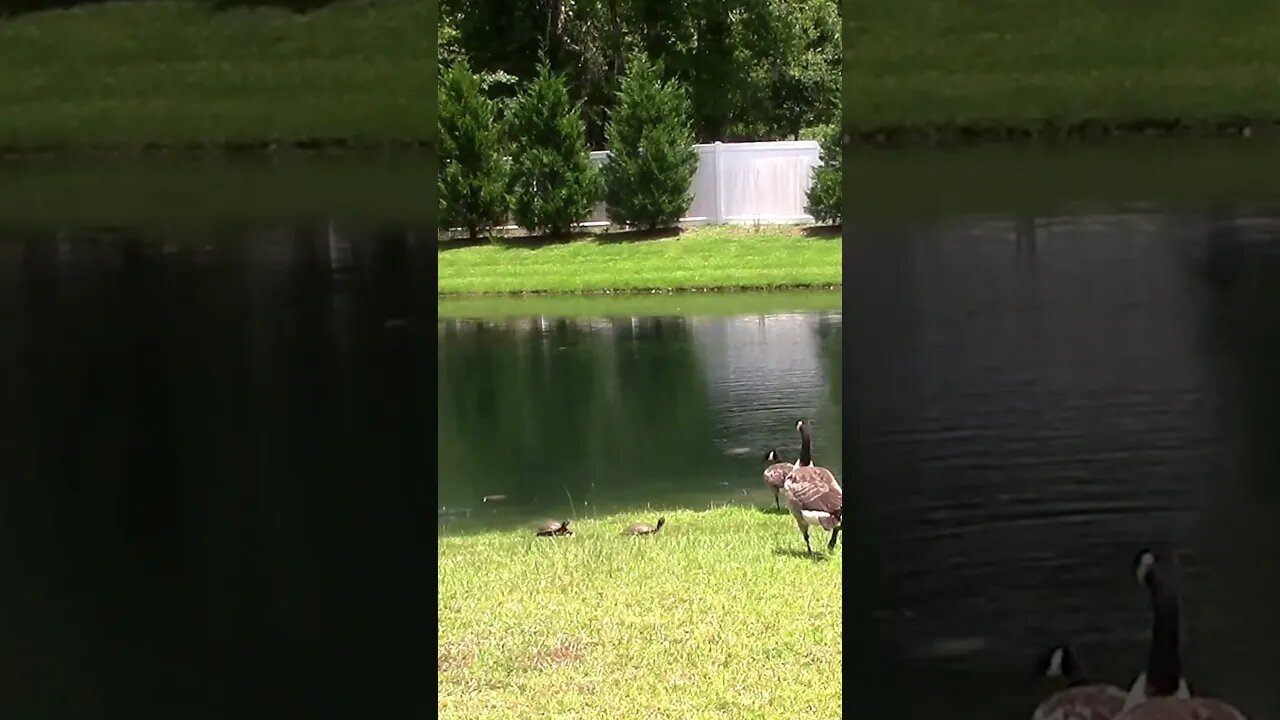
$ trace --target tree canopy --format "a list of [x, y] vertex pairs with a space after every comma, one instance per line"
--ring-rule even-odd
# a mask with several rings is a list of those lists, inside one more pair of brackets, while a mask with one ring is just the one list
[[488, 95], [500, 101], [514, 96], [519, 85], [531, 81], [543, 56], [554, 71], [566, 78], [572, 98], [582, 104], [588, 142], [595, 148], [605, 147], [605, 128], [625, 71], [626, 59], [639, 50], [663, 68], [664, 76], [688, 89], [696, 140], [703, 142], [789, 139], [814, 126], [838, 123], [841, 62], [841, 29], [838, 0], [540, 0], [516, 4], [505, 0], [441, 0], [440, 55], [443, 67], [461, 58], [481, 73]]

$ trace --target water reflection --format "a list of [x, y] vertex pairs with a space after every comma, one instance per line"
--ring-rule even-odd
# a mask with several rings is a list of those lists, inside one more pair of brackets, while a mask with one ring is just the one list
[[[1147, 604], [1128, 569], [1142, 545], [1178, 553], [1184, 565], [1185, 668], [1194, 689], [1230, 699], [1253, 718], [1280, 713], [1280, 696], [1270, 681], [1280, 666], [1272, 649], [1280, 631], [1269, 609], [1280, 586], [1280, 536], [1269, 521], [1278, 509], [1272, 471], [1278, 458], [1271, 441], [1280, 422], [1279, 331], [1272, 310], [1280, 296], [1280, 215], [1220, 206], [1204, 214], [1144, 210], [1071, 217], [956, 217], [909, 225], [883, 226], [847, 243], [846, 285], [850, 290], [848, 494], [852, 495], [847, 556], [864, 579], [850, 611], [851, 635], [864, 639], [863, 654], [846, 658], [846, 672], [884, 676], [868, 697], [892, 703], [900, 716], [1026, 717], [1044, 692], [1028, 678], [1035, 653], [1063, 640], [1074, 641], [1101, 679], [1127, 686], [1144, 662], [1149, 622]], [[938, 692], [910, 694], [923, 684]]]
[[[761, 457], [773, 446], [799, 451], [793, 423], [800, 414], [814, 418], [816, 453], [823, 463], [838, 469], [841, 460], [839, 386], [841, 331], [838, 312], [727, 317], [618, 317], [589, 320], [541, 317], [502, 321], [444, 320], [438, 324], [439, 359], [440, 529], [450, 531], [623, 507], [736, 501], [764, 503]], [[506, 495], [502, 503], [482, 503], [484, 495]]]
[[6, 581], [0, 596], [7, 658], [0, 691], [15, 717], [80, 717], [168, 710], [187, 717], [252, 717], [317, 713], [345, 715], [402, 707], [418, 653], [401, 630], [419, 625], [420, 606], [404, 588], [402, 554], [427, 555], [420, 523], [430, 453], [422, 450], [431, 390], [421, 370], [427, 363], [428, 251], [405, 227], [325, 223], [278, 227], [223, 226], [184, 234], [135, 231], [127, 227], [55, 230], [0, 228], [0, 411], [5, 447], [0, 474], [0, 562]]

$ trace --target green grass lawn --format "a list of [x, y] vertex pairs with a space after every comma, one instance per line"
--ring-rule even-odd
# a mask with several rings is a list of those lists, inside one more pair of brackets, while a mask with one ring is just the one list
[[1267, 0], [1225, 0], [1221, 3], [1192, 0], [1114, 2], [1107, 0], [867, 0], [845, 17], [844, 116], [847, 127], [861, 129], [954, 123], [1012, 125], [1042, 121], [1181, 119], [1191, 122], [1234, 116], [1280, 120], [1280, 46], [1274, 29], [1280, 26], [1280, 4]]
[[1160, 207], [1193, 212], [1216, 206], [1237, 207], [1248, 204], [1268, 205], [1274, 197], [1275, 168], [1280, 165], [1280, 141], [1253, 139], [1130, 138], [1122, 142], [1084, 144], [990, 144], [960, 149], [913, 148], [860, 148], [847, 153], [844, 162], [860, 169], [845, 180], [849, 201], [844, 213], [856, 238], [876, 219], [915, 223], [946, 216], [982, 214], [1037, 216], [1047, 220], [1064, 215], [1114, 212], [1129, 207]]
[[0, 87], [0, 148], [106, 146], [336, 139], [362, 145], [428, 139], [430, 52], [427, 29], [427, 4], [418, 0], [342, 0], [306, 14], [258, 5], [219, 9], [198, 0], [124, 0], [0, 18], [0, 66], [5, 72]]
[[563, 243], [538, 246], [521, 245], [521, 241], [439, 250], [439, 293], [446, 294], [632, 291], [710, 289], [761, 289], [840, 286], [842, 247], [839, 235], [809, 237], [796, 227], [742, 227], [716, 226], [695, 228], [670, 238], [611, 242], [609, 235]]
[[[805, 557], [802, 538], [790, 516], [739, 506], [702, 511], [654, 510], [574, 521], [574, 537], [535, 538], [531, 528], [441, 538], [438, 547], [438, 712], [449, 720], [524, 720], [531, 717], [582, 720], [751, 718], [842, 717], [841, 543], [828, 555], [824, 530], [811, 534], [817, 553]], [[619, 534], [630, 522], [654, 522], [661, 513], [668, 523], [656, 537], [630, 537]]]
[[171, 240], [205, 242], [208, 227], [231, 223], [266, 226], [315, 221], [398, 223], [424, 229], [434, 224], [419, 190], [431, 181], [427, 165], [414, 157], [296, 154], [231, 159], [214, 155], [200, 159], [163, 157], [59, 160], [45, 158], [0, 162], [0, 224], [55, 227], [119, 226], [148, 231], [181, 228], [201, 228], [201, 232], [173, 234]]

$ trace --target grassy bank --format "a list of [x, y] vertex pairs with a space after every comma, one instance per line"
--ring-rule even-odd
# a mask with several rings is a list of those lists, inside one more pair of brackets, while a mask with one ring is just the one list
[[264, 226], [304, 221], [366, 222], [422, 228], [424, 235], [432, 220], [422, 199], [421, 189], [431, 181], [429, 167], [413, 158], [296, 156], [271, 158], [135, 159], [56, 161], [47, 159], [0, 163], [0, 225], [42, 227], [129, 227], [140, 231], [242, 224]]
[[151, 145], [222, 144], [332, 140], [367, 145], [427, 140], [429, 48], [426, 3], [415, 0], [342, 0], [306, 13], [257, 4], [225, 3], [225, 10], [203, 0], [127, 0], [0, 17], [0, 63], [5, 79], [0, 85], [0, 149], [21, 152], [39, 148], [140, 147]]
[[1127, 127], [1136, 131], [1176, 129], [1233, 132], [1247, 120], [1280, 120], [1280, 43], [1275, 43], [1273, 28], [1280, 26], [1280, 4], [1265, 0], [1159, 3], [1148, 0], [1128, 3], [1088, 0], [1063, 3], [1046, 0], [869, 0], [845, 17], [844, 118], [850, 131], [867, 139], [896, 136], [918, 140], [963, 138], [967, 129], [999, 137], [1001, 129], [1038, 129], [1046, 134], [1102, 133]]
[[790, 517], [746, 507], [725, 507], [703, 512], [667, 510], [667, 526], [655, 537], [621, 537], [622, 527], [637, 521], [653, 522], [658, 510], [577, 521], [575, 537], [535, 539], [530, 528], [441, 539], [438, 546], [438, 711], [449, 720], [508, 720], [555, 717], [606, 720], [640, 718], [784, 718], [841, 716], [841, 547], [806, 558], [801, 537]]
[[837, 290], [803, 290], [797, 291], [735, 293], [665, 293], [661, 294], [585, 295], [492, 296], [440, 298], [438, 302], [438, 315], [443, 318], [482, 318], [527, 317], [540, 315], [560, 317], [617, 317], [640, 316], [724, 316], [815, 311], [840, 311], [842, 294]]
[[835, 234], [812, 238], [796, 227], [737, 227], [718, 226], [689, 229], [676, 236], [646, 240], [619, 240], [610, 234], [558, 244], [534, 245], [515, 239], [496, 244], [446, 249], [445, 242], [439, 252], [439, 292], [443, 295], [501, 293], [581, 293], [585, 292], [711, 289], [718, 290], [838, 286], [841, 281], [841, 238]]
[[1243, 212], [1248, 205], [1274, 206], [1274, 169], [1280, 162], [1280, 142], [1234, 139], [1196, 140], [1164, 138], [1069, 146], [1037, 145], [1031, 146], [993, 145], [955, 149], [920, 147], [892, 149], [862, 148], [846, 154], [846, 162], [860, 171], [847, 177], [846, 231], [854, 238], [878, 221], [928, 223], [937, 218], [958, 215], [1021, 215], [1048, 219], [1066, 215], [1140, 209], [1198, 213], [1214, 208], [1230, 208]]

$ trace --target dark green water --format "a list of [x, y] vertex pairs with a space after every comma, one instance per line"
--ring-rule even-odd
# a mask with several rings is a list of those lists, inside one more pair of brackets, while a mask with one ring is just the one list
[[876, 176], [855, 175], [845, 237], [846, 335], [846, 610], [844, 671], [868, 708], [891, 709], [895, 717], [1026, 718], [1048, 689], [1032, 679], [1034, 655], [1055, 643], [1073, 642], [1097, 678], [1127, 688], [1145, 663], [1150, 611], [1130, 565], [1144, 546], [1181, 557], [1184, 672], [1194, 692], [1229, 699], [1253, 719], [1280, 716], [1277, 602], [1280, 592], [1280, 354], [1280, 188], [1272, 172], [1280, 152], [1274, 144], [1169, 142], [1077, 148], [876, 153], [844, 163]]
[[418, 194], [403, 190], [404, 169], [346, 163], [297, 166], [161, 164], [145, 168], [89, 164], [64, 169], [0, 166], [0, 186], [11, 190], [0, 213], [0, 578], [0, 716], [18, 718], [184, 717], [201, 718], [361, 717], [430, 707], [417, 690], [421, 652], [414, 641], [428, 598], [405, 568], [432, 552], [430, 533], [422, 529], [432, 468], [429, 446], [432, 254]]
[[[443, 319], [438, 322], [439, 526], [441, 533], [536, 523], [540, 520], [648, 507], [701, 507], [724, 502], [773, 504], [761, 480], [762, 458], [772, 446], [798, 455], [797, 418], [813, 419], [816, 460], [832, 468], [841, 467], [841, 322], [840, 310], [791, 312], [786, 295], [775, 298], [777, 310], [765, 311], [754, 297], [751, 314], [624, 316], [616, 303], [607, 303], [609, 316]], [[489, 495], [506, 495], [502, 501], [484, 502]]]

